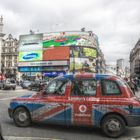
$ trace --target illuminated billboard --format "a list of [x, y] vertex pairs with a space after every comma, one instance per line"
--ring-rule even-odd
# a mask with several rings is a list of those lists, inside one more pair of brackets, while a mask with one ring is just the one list
[[97, 54], [95, 49], [89, 48], [83, 48], [83, 51], [86, 57], [92, 57], [96, 58]]
[[83, 58], [70, 58], [70, 71], [71, 73], [74, 69], [75, 72], [85, 71], [86, 72], [94, 72], [95, 74], [96, 70], [96, 64], [95, 59]]
[[69, 65], [69, 61], [64, 60], [62, 61], [56, 61], [52, 60], [54, 61], [35, 61], [31, 62], [33, 61], [29, 62], [19, 62], [18, 65], [20, 67], [33, 66], [65, 66]]
[[97, 56], [97, 50], [95, 48], [81, 47], [75, 46], [71, 46], [70, 48], [71, 50], [70, 55], [71, 57], [80, 58], [87, 58], [85, 57], [89, 58], [87, 57], [96, 58]]
[[57, 47], [58, 46], [91, 46], [91, 43], [87, 40], [83, 38], [82, 38], [79, 36], [63, 36], [65, 37], [58, 39], [60, 38], [56, 39], [55, 39], [43, 41], [43, 48], [47, 48], [53, 46]]
[[64, 32], [63, 33], [53, 34], [47, 34], [43, 35], [43, 48], [55, 47], [62, 46], [80, 46], [95, 47], [95, 49], [98, 44], [97, 43], [97, 37], [93, 36], [92, 37], [87, 34], [85, 34], [87, 35], [78, 33], [74, 34], [68, 34]]
[[43, 51], [43, 60], [47, 61], [54, 60], [69, 60], [70, 52], [70, 51], [69, 47], [58, 47], [56, 48], [50, 48], [46, 50]]
[[28, 35], [21, 35], [19, 38], [19, 52], [34, 51], [38, 50], [42, 50], [42, 46], [43, 34], [36, 34], [30, 35], [32, 34]]
[[29, 52], [19, 52], [18, 60], [21, 62], [28, 61], [37, 61], [42, 60], [42, 51], [33, 51]]

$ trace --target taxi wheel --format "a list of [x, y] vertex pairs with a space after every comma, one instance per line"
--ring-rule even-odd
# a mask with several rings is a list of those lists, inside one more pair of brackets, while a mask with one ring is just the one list
[[123, 119], [123, 118], [118, 115], [112, 114], [113, 115], [109, 115], [104, 118], [101, 124], [101, 128], [104, 133], [108, 136], [114, 138], [118, 137], [123, 134], [123, 133], [125, 130], [126, 125]]
[[24, 107], [20, 107], [16, 109], [13, 114], [13, 119], [16, 126], [22, 127], [26, 127], [30, 125], [31, 123], [31, 119], [30, 114], [27, 109], [23, 108]]

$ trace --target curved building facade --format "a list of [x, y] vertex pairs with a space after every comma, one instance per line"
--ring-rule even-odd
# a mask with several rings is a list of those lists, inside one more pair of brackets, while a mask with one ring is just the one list
[[101, 52], [99, 48], [98, 38], [94, 33], [90, 31], [87, 32], [75, 31], [67, 32], [59, 32], [47, 33], [28, 35], [21, 35], [19, 40], [20, 44], [19, 49], [19, 71], [29, 76], [35, 76], [38, 72], [38, 74], [42, 74], [44, 76], [56, 76], [61, 75], [67, 73], [76, 73], [81, 71], [90, 72], [96, 73], [97, 72], [99, 68], [97, 59], [100, 54], [99, 52]]

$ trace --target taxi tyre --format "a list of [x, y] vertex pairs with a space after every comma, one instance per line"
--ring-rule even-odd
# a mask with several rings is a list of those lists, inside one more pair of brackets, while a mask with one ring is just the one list
[[[102, 120], [101, 127], [101, 128], [105, 135], [107, 135], [109, 137], [116, 138], [123, 134], [125, 130], [126, 126], [124, 119], [120, 116], [115, 114], [111, 114], [113, 115], [104, 116], [106, 117]], [[108, 130], [111, 129], [113, 129], [113, 124], [115, 128], [116, 127], [117, 127], [118, 124], [119, 126], [118, 125], [119, 129], [118, 127], [119, 130], [118, 131], [112, 130]], [[110, 124], [110, 128], [109, 127]], [[112, 124], [112, 128], [111, 127]]]
[[[21, 127], [26, 127], [31, 125], [31, 119], [29, 111], [25, 108], [23, 107], [20, 107], [16, 108], [13, 114], [13, 119], [16, 126]], [[21, 121], [22, 118], [19, 118], [19, 116], [22, 116], [23, 114], [23, 121], [22, 119]]]

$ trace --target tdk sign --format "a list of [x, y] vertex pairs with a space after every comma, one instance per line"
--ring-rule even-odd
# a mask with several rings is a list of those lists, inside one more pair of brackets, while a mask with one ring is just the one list
[[39, 54], [37, 53], [32, 53], [28, 54], [24, 56], [23, 57], [24, 61], [25, 60], [35, 59], [39, 57]]

